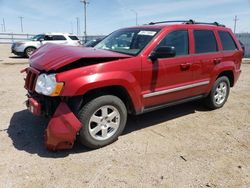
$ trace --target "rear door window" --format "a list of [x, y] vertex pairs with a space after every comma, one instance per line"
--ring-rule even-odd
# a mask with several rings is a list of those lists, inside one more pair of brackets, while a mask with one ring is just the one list
[[177, 30], [168, 34], [160, 43], [158, 47], [167, 46], [171, 46], [175, 47], [176, 52], [176, 56], [187, 55], [189, 54], [189, 48], [188, 31], [186, 30]]
[[227, 32], [223, 31], [219, 31], [219, 36], [222, 43], [223, 49], [223, 50], [227, 51], [236, 50], [238, 49], [231, 35]]
[[49, 41], [53, 40], [53, 37], [50, 35], [45, 35], [44, 39], [45, 41]]
[[195, 48], [195, 50], [197, 54], [204, 53], [208, 53], [217, 52], [218, 50], [217, 42], [213, 31], [209, 30], [194, 30]]
[[66, 40], [66, 38], [62, 35], [53, 35], [53, 40]]

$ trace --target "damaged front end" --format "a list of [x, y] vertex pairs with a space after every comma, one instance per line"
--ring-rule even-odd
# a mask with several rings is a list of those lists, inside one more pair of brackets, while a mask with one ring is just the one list
[[[44, 99], [40, 101], [44, 101], [42, 103], [38, 100], [34, 98], [30, 97], [29, 97], [26, 103], [27, 107], [33, 115], [40, 116], [45, 116], [50, 117], [50, 120], [47, 127], [45, 131], [45, 144], [47, 149], [55, 151], [56, 150], [70, 149], [72, 148], [78, 132], [81, 128], [82, 127], [81, 123], [75, 115], [67, 104], [66, 102], [62, 101], [57, 105], [55, 103], [53, 104], [47, 100], [45, 103], [45, 99]], [[51, 108], [48, 107], [50, 106]]]
[[[82, 125], [81, 124], [76, 115], [82, 102], [82, 92], [77, 93], [88, 80], [94, 82], [92, 74], [100, 70], [104, 63], [112, 62], [131, 57], [130, 55], [127, 55], [100, 49], [86, 48], [58, 45], [47, 44], [44, 45], [31, 56], [29, 60], [30, 67], [27, 68], [20, 72], [26, 72], [25, 84], [25, 88], [28, 92], [28, 99], [26, 103], [28, 109], [35, 115], [49, 117], [50, 119], [48, 126], [45, 132], [45, 144], [48, 149], [53, 150], [69, 149], [73, 146], [76, 136]], [[79, 95], [81, 98], [78, 100]]]
[[64, 97], [56, 96], [46, 96], [39, 94], [35, 91], [35, 85], [39, 72], [30, 67], [24, 70], [27, 75], [25, 81], [25, 87], [28, 91], [28, 99], [26, 102], [27, 107], [32, 114], [38, 116], [42, 116], [51, 118], [45, 131], [45, 144], [47, 149], [55, 151], [56, 150], [70, 149], [72, 148], [78, 132], [81, 128], [81, 123], [76, 116], [72, 111], [68, 104], [70, 99]]

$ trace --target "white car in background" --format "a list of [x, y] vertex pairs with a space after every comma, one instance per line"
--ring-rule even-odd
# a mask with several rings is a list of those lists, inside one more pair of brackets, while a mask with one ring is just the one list
[[79, 46], [81, 45], [80, 41], [77, 36], [66, 33], [46, 33], [44, 34], [40, 34], [36, 35], [29, 40], [27, 41], [14, 42], [12, 45], [11, 50], [15, 55], [26, 57], [30, 57], [31, 55], [34, 51], [35, 50], [41, 46], [47, 43], [59, 44], [68, 45]]

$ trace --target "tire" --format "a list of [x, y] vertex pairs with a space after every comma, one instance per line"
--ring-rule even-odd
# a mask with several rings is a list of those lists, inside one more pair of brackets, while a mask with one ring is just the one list
[[24, 55], [25, 53], [25, 56], [29, 58], [33, 53], [36, 49], [35, 47], [27, 47], [25, 50]]
[[230, 83], [228, 77], [224, 76], [220, 77], [215, 81], [215, 82], [211, 91], [205, 100], [206, 105], [211, 109], [213, 110], [216, 109], [223, 107], [223, 106], [226, 102], [228, 98], [230, 91]]
[[111, 95], [105, 95], [96, 98], [92, 100], [83, 106], [78, 115], [79, 119], [83, 125], [79, 133], [79, 138], [81, 143], [87, 147], [93, 149], [97, 149], [112, 143], [117, 140], [119, 135], [123, 132], [127, 119], [127, 111], [126, 107], [122, 101], [122, 100], [115, 96]]

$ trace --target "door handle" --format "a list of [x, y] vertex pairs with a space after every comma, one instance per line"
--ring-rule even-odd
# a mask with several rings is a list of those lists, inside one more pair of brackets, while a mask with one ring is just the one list
[[191, 63], [185, 63], [180, 65], [181, 70], [183, 70], [184, 71], [189, 69], [191, 65]]
[[216, 58], [218, 59], [214, 59], [213, 62], [215, 65], [219, 64], [219, 62], [220, 64], [222, 59], [220, 58]]

